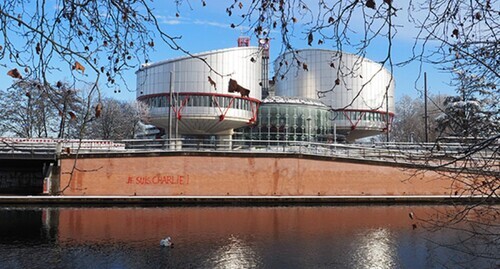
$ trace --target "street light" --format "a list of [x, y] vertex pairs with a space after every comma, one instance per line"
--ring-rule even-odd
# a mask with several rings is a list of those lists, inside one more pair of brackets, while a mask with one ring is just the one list
[[311, 118], [310, 116], [305, 120], [307, 120], [308, 130], [308, 140], [310, 143], [311, 139], [311, 127], [310, 120], [311, 122]]

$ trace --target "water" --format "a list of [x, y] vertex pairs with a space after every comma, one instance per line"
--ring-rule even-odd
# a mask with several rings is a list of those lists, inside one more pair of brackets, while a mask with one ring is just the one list
[[[499, 263], [438, 246], [434, 242], [451, 242], [460, 238], [461, 231], [442, 230], [435, 232], [429, 231], [420, 223], [410, 219], [408, 213], [413, 212], [420, 217], [426, 216], [443, 207], [419, 206], [378, 206], [213, 207], [132, 207], [100, 208], [92, 207], [62, 208], [48, 207], [36, 208], [4, 207], [0, 209], [0, 268], [381, 268], [495, 268]], [[174, 248], [160, 247], [159, 241], [167, 236], [172, 237]]]

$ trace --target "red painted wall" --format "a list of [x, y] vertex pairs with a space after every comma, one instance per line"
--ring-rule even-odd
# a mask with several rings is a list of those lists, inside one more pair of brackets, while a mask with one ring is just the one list
[[76, 169], [71, 173], [75, 160], [70, 158], [61, 160], [61, 168], [60, 187], [64, 195], [157, 195], [168, 196], [191, 195], [200, 196], [233, 195], [319, 195], [323, 196], [338, 195], [448, 195], [455, 191], [450, 189], [451, 181], [434, 172], [425, 172], [413, 177], [414, 171], [389, 165], [379, 165], [339, 161], [288, 157], [216, 156], [141, 156], [143, 157], [95, 158], [81, 158], [76, 161]]

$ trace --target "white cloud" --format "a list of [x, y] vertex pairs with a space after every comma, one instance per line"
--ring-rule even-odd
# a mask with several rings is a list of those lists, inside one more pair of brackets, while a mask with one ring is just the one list
[[199, 20], [197, 19], [192, 22], [193, 24], [202, 25], [207, 25], [222, 28], [228, 28], [231, 26], [226, 23], [222, 23], [213, 21]]
[[176, 17], [170, 16], [157, 15], [159, 14], [155, 15], [156, 18], [160, 24], [173, 25], [178, 25], [184, 23], [182, 20]]
[[163, 24], [172, 25], [176, 25], [181, 24], [181, 21], [180, 20], [172, 19], [168, 19], [166, 20], [162, 20], [161, 23]]

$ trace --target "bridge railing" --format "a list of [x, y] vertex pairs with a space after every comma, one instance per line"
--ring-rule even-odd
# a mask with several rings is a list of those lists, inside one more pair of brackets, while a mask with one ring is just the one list
[[452, 162], [455, 167], [459, 167], [466, 157], [480, 160], [500, 169], [500, 164], [498, 148], [498, 141], [491, 146], [472, 152], [470, 146], [456, 143], [444, 143], [438, 144], [434, 143], [424, 144], [396, 143], [355, 144], [341, 144], [321, 143], [305, 141], [248, 140], [200, 139], [189, 139], [185, 138], [173, 139], [141, 139], [115, 141], [99, 140], [66, 140], [44, 139], [40, 140], [13, 138], [0, 138], [0, 154], [23, 154], [27, 155], [48, 154], [84, 153], [113, 152], [155, 152], [184, 151], [251, 152], [259, 153], [285, 153], [369, 160], [429, 165], [434, 166], [448, 165]]
[[249, 140], [220, 140], [188, 139], [174, 139], [170, 140], [123, 140], [127, 150], [136, 151], [212, 151], [245, 152], [284, 153], [302, 154], [343, 158], [383, 161], [439, 166], [448, 165], [452, 162], [455, 167], [459, 167], [461, 160], [467, 156], [484, 160], [491, 160], [495, 163], [500, 163], [498, 155], [498, 152], [494, 151], [494, 146], [477, 151], [472, 154], [468, 146], [456, 143], [426, 144], [394, 143], [360, 144], [342, 144], [320, 143], [304, 141]]
[[125, 144], [107, 140], [89, 140], [67, 139], [34, 138], [4, 138], [0, 137], [0, 154], [40, 155], [42, 154], [47, 155], [52, 154], [57, 155], [61, 153], [73, 153], [77, 151], [82, 153], [87, 152], [105, 152], [125, 150]]

